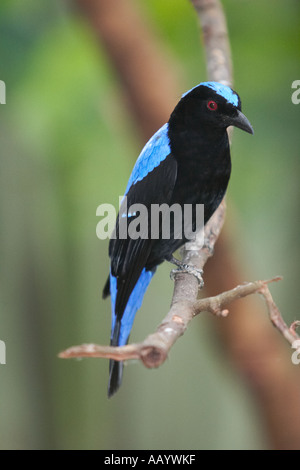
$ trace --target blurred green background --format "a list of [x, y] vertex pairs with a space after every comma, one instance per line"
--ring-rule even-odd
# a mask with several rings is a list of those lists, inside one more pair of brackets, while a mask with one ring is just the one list
[[[72, 345], [85, 342], [108, 343], [110, 335], [110, 305], [100, 297], [108, 270], [107, 242], [96, 239], [96, 207], [103, 202], [117, 204], [142, 145], [133, 121], [125, 105], [118, 79], [104, 51], [100, 49], [87, 23], [72, 7], [72, 2], [37, 0], [2, 0], [0, 7], [0, 79], [6, 81], [7, 105], [0, 105], [0, 247], [0, 339], [6, 342], [8, 364], [0, 366], [0, 449], [168, 449], [243, 449], [266, 448], [267, 441], [253, 398], [218, 348], [208, 315], [199, 317], [172, 350], [168, 361], [159, 370], [147, 370], [139, 364], [130, 364], [126, 369], [122, 388], [112, 400], [106, 399], [108, 364], [106, 360], [62, 360], [57, 358], [58, 352]], [[285, 281], [271, 288], [287, 322], [299, 317], [299, 187], [299, 107], [291, 103], [292, 81], [300, 79], [299, 54], [299, 0], [224, 0], [233, 52], [235, 86], [242, 98], [244, 111], [256, 130], [253, 138], [236, 130], [232, 149], [233, 171], [228, 194], [229, 210], [239, 222], [236, 238], [236, 251], [242, 254], [249, 279], [263, 279], [282, 273]], [[188, 0], [151, 0], [138, 2], [180, 70], [183, 92], [207, 78], [196, 14]], [[141, 340], [154, 329], [168, 310], [172, 293], [172, 283], [169, 279], [170, 267], [164, 264], [155, 276], [135, 321], [131, 342]]]

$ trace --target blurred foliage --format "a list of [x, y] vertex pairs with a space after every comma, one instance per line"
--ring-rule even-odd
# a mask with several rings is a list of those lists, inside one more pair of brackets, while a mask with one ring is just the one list
[[[110, 335], [110, 305], [100, 297], [108, 269], [107, 243], [96, 239], [96, 208], [100, 203], [109, 202], [117, 205], [141, 146], [114, 71], [86, 23], [73, 8], [72, 2], [37, 0], [2, 0], [0, 7], [0, 77], [7, 85], [7, 104], [0, 107], [1, 145], [0, 174], [1, 255], [0, 276], [0, 338], [7, 343], [7, 365], [0, 366], [1, 448], [32, 449], [124, 449], [129, 448], [168, 449], [248, 449], [266, 447], [266, 438], [252, 398], [214, 342], [214, 335], [205, 317], [199, 318], [174, 348], [167, 363], [158, 370], [150, 371], [139, 365], [127, 366], [123, 387], [110, 402], [106, 397], [108, 366], [105, 360], [61, 361], [56, 354], [70, 345], [85, 342], [107, 343]], [[285, 282], [271, 288], [287, 321], [299, 317], [296, 280], [299, 276], [298, 208], [299, 200], [299, 107], [291, 103], [291, 82], [299, 78], [299, 2], [295, 0], [224, 0], [232, 45], [236, 88], [242, 96], [243, 108], [256, 130], [253, 139], [236, 130], [232, 149], [233, 170], [229, 191], [229, 220], [236, 224], [236, 246], [250, 278], [265, 278], [278, 274], [284, 275]], [[206, 78], [205, 65], [195, 13], [187, 0], [153, 0], [138, 3], [178, 64], [184, 89], [188, 89]], [[163, 265], [154, 279], [136, 320], [131, 340], [138, 340], [154, 329], [168, 309], [172, 292], [168, 265]]]

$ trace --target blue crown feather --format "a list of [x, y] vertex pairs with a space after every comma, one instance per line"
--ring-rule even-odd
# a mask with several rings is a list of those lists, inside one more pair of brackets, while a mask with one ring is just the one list
[[182, 99], [184, 97], [196, 88], [202, 85], [210, 88], [227, 100], [227, 101], [235, 106], [238, 106], [238, 97], [236, 93], [229, 87], [220, 83], [211, 81], [207, 82], [203, 82], [189, 90], [182, 95]]

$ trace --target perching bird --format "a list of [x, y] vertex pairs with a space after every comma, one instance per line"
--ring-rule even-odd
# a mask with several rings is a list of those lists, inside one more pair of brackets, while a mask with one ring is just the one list
[[[144, 147], [132, 171], [125, 193], [128, 208], [137, 202], [150, 209], [151, 205], [165, 203], [170, 206], [177, 203], [183, 208], [183, 204], [192, 204], [193, 210], [196, 204], [204, 204], [204, 224], [208, 221], [221, 202], [226, 191], [231, 171], [230, 148], [226, 128], [231, 125], [253, 134], [251, 124], [241, 111], [241, 101], [237, 93], [227, 86], [214, 82], [203, 82], [183, 94], [171, 115], [169, 121], [156, 132]], [[127, 343], [136, 312], [141, 306], [144, 294], [158, 265], [166, 260], [181, 266], [181, 263], [173, 258], [173, 253], [187, 241], [183, 233], [179, 239], [175, 237], [172, 223], [169, 239], [163, 239], [160, 229], [158, 238], [144, 237], [134, 238], [119, 236], [120, 224], [126, 222], [126, 228], [138, 214], [125, 211], [121, 206], [116, 223], [115, 238], [110, 239], [109, 252], [111, 264], [109, 277], [103, 291], [103, 299], [111, 294], [112, 312], [111, 346], [121, 346]], [[110, 398], [122, 384], [123, 363], [110, 359], [108, 394]], [[195, 229], [195, 215], [193, 211], [192, 229]]]

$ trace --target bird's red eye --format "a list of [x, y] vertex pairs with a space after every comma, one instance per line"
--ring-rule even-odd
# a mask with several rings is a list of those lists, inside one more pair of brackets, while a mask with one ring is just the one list
[[216, 111], [218, 107], [217, 103], [215, 101], [209, 100], [211, 101], [208, 101], [207, 105], [208, 109], [212, 111]]

